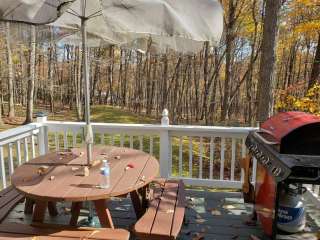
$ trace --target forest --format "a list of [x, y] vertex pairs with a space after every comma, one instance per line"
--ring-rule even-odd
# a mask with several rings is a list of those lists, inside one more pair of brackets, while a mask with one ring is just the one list
[[[228, 125], [252, 125], [277, 111], [292, 110], [300, 110], [320, 114], [319, 94], [320, 70], [320, 0], [284, 0], [280, 1], [258, 0], [221, 0], [224, 10], [224, 34], [218, 46], [213, 47], [206, 43], [198, 54], [178, 53], [171, 50], [161, 53], [153, 51], [151, 47], [144, 51], [129, 49], [123, 46], [114, 46], [107, 44], [89, 48], [90, 77], [91, 85], [90, 93], [92, 105], [108, 105], [125, 109], [137, 113], [159, 117], [163, 109], [168, 108], [171, 122], [175, 124]], [[82, 78], [81, 47], [58, 42], [58, 29], [46, 26], [37, 26], [1, 22], [0, 27], [0, 122], [14, 120], [17, 113], [16, 108], [22, 106], [25, 112], [25, 123], [31, 122], [34, 114], [33, 110], [36, 106], [48, 112], [54, 112], [68, 109], [76, 112], [78, 120], [83, 120], [84, 99]]]

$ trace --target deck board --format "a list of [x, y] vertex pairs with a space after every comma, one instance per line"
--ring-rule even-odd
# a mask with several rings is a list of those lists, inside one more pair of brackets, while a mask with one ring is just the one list
[[[259, 226], [247, 226], [244, 222], [248, 217], [252, 210], [252, 206], [243, 204], [242, 194], [238, 192], [220, 192], [210, 189], [206, 189], [186, 188], [186, 200], [187, 206], [186, 213], [186, 219], [178, 239], [185, 240], [199, 239], [210, 240], [241, 240], [248, 239], [251, 234], [259, 237], [262, 239], [267, 239], [263, 234]], [[114, 222], [115, 226], [128, 229], [136, 222], [135, 213], [132, 207], [130, 199], [114, 198], [109, 204]], [[59, 214], [55, 217], [50, 217], [47, 213], [45, 217], [45, 222], [50, 223], [68, 224], [70, 219], [70, 204], [57, 204]], [[5, 221], [24, 223], [31, 223], [32, 216], [23, 214], [24, 204], [19, 204], [7, 217]], [[319, 232], [320, 220], [320, 211], [313, 209], [316, 207], [311, 204], [307, 204], [306, 207], [309, 214], [308, 218], [314, 220], [309, 226], [312, 230], [317, 229]], [[81, 210], [79, 221], [86, 219], [87, 210]]]

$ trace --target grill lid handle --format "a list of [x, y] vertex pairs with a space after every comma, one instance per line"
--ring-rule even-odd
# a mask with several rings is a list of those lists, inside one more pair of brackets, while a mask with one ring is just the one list
[[272, 136], [267, 130], [263, 129], [260, 130], [254, 133], [256, 137], [257, 137], [264, 143], [270, 145], [275, 145], [279, 144], [278, 142], [270, 141], [267, 140], [259, 134], [260, 132], [265, 133], [267, 133], [271, 135]]

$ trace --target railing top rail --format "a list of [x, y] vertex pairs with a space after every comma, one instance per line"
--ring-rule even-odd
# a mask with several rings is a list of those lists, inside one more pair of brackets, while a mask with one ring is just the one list
[[26, 125], [11, 129], [0, 132], [0, 145], [1, 145], [11, 139], [25, 134], [33, 131], [39, 129], [40, 126], [41, 128], [41, 124], [36, 123], [33, 123]]
[[[219, 133], [228, 133], [232, 134], [236, 133], [241, 134], [246, 134], [250, 131], [254, 130], [257, 128], [247, 127], [235, 127], [213, 126], [206, 126], [184, 125], [171, 125], [149, 124], [131, 124], [109, 123], [92, 123], [92, 127], [97, 129], [101, 128], [123, 130], [135, 130], [139, 129], [140, 130], [161, 131], [165, 130], [170, 131], [182, 131], [193, 132], [206, 133], [210, 132]], [[58, 127], [63, 129], [66, 125], [71, 128], [75, 128], [85, 126], [85, 122], [72, 122], [52, 121], [48, 121], [44, 124], [49, 127]]]

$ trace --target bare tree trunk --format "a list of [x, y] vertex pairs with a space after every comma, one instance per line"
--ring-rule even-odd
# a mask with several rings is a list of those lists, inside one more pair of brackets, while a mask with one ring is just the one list
[[11, 48], [10, 43], [11, 45], [10, 27], [10, 23], [8, 22], [6, 22], [6, 49], [7, 55], [8, 75], [8, 80], [9, 100], [9, 109], [8, 116], [9, 118], [13, 118], [15, 117], [14, 100], [14, 82], [13, 84], [14, 78], [13, 68], [12, 55]]
[[204, 119], [207, 126], [208, 122], [208, 115], [207, 117], [208, 111], [208, 102], [209, 88], [208, 79], [209, 71], [208, 67], [209, 63], [208, 64], [209, 58], [209, 42], [205, 42], [204, 47], [204, 59], [203, 74], [204, 86], [204, 90], [202, 104], [202, 112], [201, 117], [202, 121]]
[[113, 83], [113, 67], [114, 51], [114, 47], [112, 46], [110, 46], [109, 51], [109, 59], [113, 59], [112, 60], [108, 65], [107, 69], [109, 89], [109, 94], [108, 94], [110, 97], [110, 104], [113, 105], [114, 103]]
[[3, 93], [2, 89], [2, 85], [0, 82], [0, 125], [4, 124], [3, 123], [2, 116], [2, 111], [3, 101], [2, 100], [3, 98], [2, 91]]
[[54, 51], [53, 34], [53, 30], [51, 26], [50, 28], [50, 41], [49, 50], [48, 67], [48, 78], [49, 84], [50, 106], [50, 110], [53, 114], [54, 110], [54, 83], [53, 72], [54, 68], [53, 57]]
[[76, 71], [77, 73], [74, 79], [75, 79], [75, 97], [76, 107], [77, 119], [78, 121], [82, 120], [82, 115], [83, 117], [82, 110], [82, 101], [81, 88], [82, 90], [81, 83], [82, 80], [81, 75], [82, 71], [81, 70], [81, 51], [80, 47], [77, 47], [75, 51], [78, 52], [74, 55], [76, 55]]
[[273, 110], [273, 89], [274, 69], [276, 58], [276, 41], [278, 30], [278, 18], [280, 7], [280, 0], [266, 0], [265, 13], [263, 32], [262, 47], [261, 59], [260, 66], [260, 73], [258, 85], [258, 102], [257, 121], [261, 122], [266, 120], [272, 114]]
[[310, 89], [316, 82], [320, 82], [320, 34], [319, 32], [318, 43], [316, 53], [314, 58], [312, 70], [310, 80], [308, 84], [308, 89]]
[[36, 33], [35, 26], [31, 24], [31, 32], [30, 53], [29, 72], [28, 86], [27, 95], [27, 107], [25, 124], [32, 122], [33, 110], [33, 102], [34, 92], [35, 76], [36, 56]]
[[220, 119], [221, 121], [225, 121], [227, 116], [227, 112], [229, 99], [230, 91], [230, 83], [232, 76], [233, 55], [234, 47], [234, 33], [235, 29], [236, 7], [236, 2], [233, 0], [229, 0], [228, 15], [228, 19], [226, 25], [226, 58], [225, 73], [224, 92], [223, 101], [221, 107], [221, 115]]

